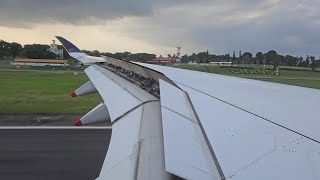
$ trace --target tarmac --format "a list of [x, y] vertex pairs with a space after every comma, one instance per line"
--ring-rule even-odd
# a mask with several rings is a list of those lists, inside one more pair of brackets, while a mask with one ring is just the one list
[[[13, 125], [2, 122], [0, 121], [0, 153], [0, 180], [45, 180], [53, 180], [76, 179], [81, 180], [96, 179], [99, 175], [108, 148], [111, 135], [111, 128], [105, 126], [91, 127], [57, 126], [37, 126], [2, 126], [5, 125]], [[52, 123], [56, 125], [61, 125], [59, 124]]]
[[[0, 126], [73, 126], [74, 122], [82, 117], [85, 114], [47, 114], [43, 113], [37, 114], [38, 113], [30, 114], [22, 114], [24, 113], [18, 114], [10, 114], [0, 113]], [[112, 124], [110, 123], [102, 123], [93, 125], [91, 126], [109, 126]]]

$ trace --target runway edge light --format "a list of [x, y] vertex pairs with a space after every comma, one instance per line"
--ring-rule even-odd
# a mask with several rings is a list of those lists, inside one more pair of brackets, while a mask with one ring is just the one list
[[85, 125], [90, 124], [101, 123], [106, 122], [110, 122], [110, 116], [107, 107], [104, 103], [101, 103], [85, 115], [79, 120], [75, 121], [74, 125], [77, 126]]
[[72, 97], [82, 96], [88, 94], [94, 93], [98, 91], [96, 89], [95, 87], [91, 81], [89, 81], [77, 89], [73, 92], [71, 94]]

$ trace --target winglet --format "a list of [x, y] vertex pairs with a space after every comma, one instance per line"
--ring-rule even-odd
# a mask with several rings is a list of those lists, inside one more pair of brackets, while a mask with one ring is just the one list
[[104, 58], [100, 57], [96, 57], [90, 56], [86, 54], [77, 47], [75, 45], [64, 38], [59, 36], [56, 36], [57, 40], [58, 39], [69, 54], [72, 57], [78, 60], [83, 64], [87, 65], [91, 65], [97, 63], [104, 63], [106, 60]]
[[77, 52], [82, 53], [82, 51], [73, 44], [67, 40], [62, 37], [58, 36], [55, 37], [61, 42], [63, 46], [66, 50], [68, 53]]

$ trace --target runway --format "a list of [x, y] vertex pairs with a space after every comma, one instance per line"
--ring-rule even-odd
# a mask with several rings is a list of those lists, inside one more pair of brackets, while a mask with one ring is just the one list
[[98, 177], [107, 151], [111, 135], [111, 129], [104, 129], [100, 127], [95, 129], [85, 128], [80, 129], [68, 128], [45, 128], [41, 129], [29, 128], [25, 128], [21, 127], [16, 129], [13, 127], [9, 129], [3, 128], [0, 129], [0, 179], [7, 180], [44, 180], [42, 179], [51, 180], [77, 179], [80, 180], [94, 179]]

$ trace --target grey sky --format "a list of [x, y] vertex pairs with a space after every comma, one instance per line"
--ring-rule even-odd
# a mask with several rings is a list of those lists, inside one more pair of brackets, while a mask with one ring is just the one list
[[[167, 0], [162, 1], [148, 0], [121, 0], [113, 1], [107, 0], [79, 1], [69, 0], [42, 1], [38, 0], [2, 0], [0, 4], [0, 28], [0, 38], [6, 39], [11, 37], [14, 33], [2, 32], [10, 30], [24, 33], [28, 31], [30, 38], [34, 38], [30, 30], [42, 32], [41, 27], [48, 26], [52, 33], [64, 35], [63, 31], [59, 32], [51, 26], [59, 25], [72, 30], [76, 35], [84, 32], [97, 33], [92, 36], [97, 43], [83, 44], [88, 38], [76, 36], [69, 33], [64, 33], [72, 40], [77, 39], [80, 44], [90, 49], [122, 51], [126, 50], [141, 51], [149, 50], [158, 54], [173, 53], [175, 46], [182, 46], [182, 53], [188, 53], [208, 50], [213, 53], [224, 54], [236, 50], [249, 51], [255, 53], [259, 51], [265, 52], [271, 49], [275, 49], [280, 53], [296, 55], [303, 55], [310, 54], [319, 56], [320, 39], [319, 35], [320, 25], [320, 2], [313, 0], [220, 0], [202, 0], [198, 1], [178, 0], [173, 1]], [[98, 43], [99, 40], [107, 41], [109, 37], [114, 37], [113, 41], [120, 41], [116, 43]], [[100, 39], [101, 36], [108, 36]]]

